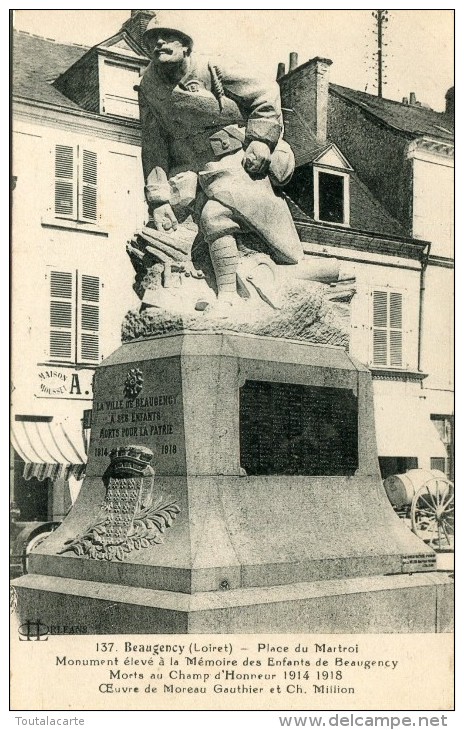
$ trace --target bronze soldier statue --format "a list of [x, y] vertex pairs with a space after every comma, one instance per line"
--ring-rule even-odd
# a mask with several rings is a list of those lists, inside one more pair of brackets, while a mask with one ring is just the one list
[[179, 28], [161, 27], [153, 18], [144, 35], [145, 46], [150, 49], [152, 60], [141, 81], [139, 95], [142, 136], [142, 158], [145, 181], [145, 190], [152, 226], [166, 232], [175, 231], [178, 224], [191, 215], [199, 230], [192, 252], [192, 259], [210, 256], [217, 292], [217, 311], [226, 310], [237, 298], [236, 274], [239, 257], [238, 246], [268, 253], [278, 264], [296, 264], [303, 257], [302, 247], [286, 202], [274, 192], [273, 186], [280, 186], [289, 181], [294, 169], [294, 158], [290, 147], [282, 140], [283, 126], [278, 85], [222, 62], [214, 62], [197, 58], [192, 51], [193, 41], [189, 33]]

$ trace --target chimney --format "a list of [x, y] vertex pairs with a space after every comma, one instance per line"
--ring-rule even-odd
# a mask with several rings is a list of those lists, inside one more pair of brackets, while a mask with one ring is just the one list
[[325, 144], [327, 137], [327, 124], [329, 81], [329, 69], [332, 64], [330, 59], [316, 57], [299, 66], [279, 80], [281, 91], [282, 106], [295, 111], [289, 117], [286, 129], [286, 138], [292, 145], [293, 136], [303, 138], [300, 142], [305, 142], [304, 136], [308, 136], [308, 143], [313, 142], [308, 131], [312, 132], [318, 144]]
[[415, 106], [416, 104], [416, 97], [415, 92], [410, 92], [409, 99], [409, 103], [411, 106]]
[[278, 80], [283, 76], [284, 76], [286, 72], [285, 63], [281, 62], [278, 63], [278, 64], [276, 80]]
[[291, 52], [289, 56], [289, 73], [296, 69], [298, 65], [298, 53], [294, 52]]
[[124, 22], [122, 29], [128, 32], [131, 37], [136, 41], [138, 45], [144, 48], [143, 41], [143, 35], [151, 19], [156, 16], [156, 12], [151, 10], [131, 10], [130, 18]]
[[455, 111], [455, 91], [453, 86], [446, 92], [445, 99], [446, 103], [445, 114], [450, 117], [454, 119]]
[[402, 98], [402, 104], [404, 105], [408, 105], [408, 96], [407, 98], [406, 96]]

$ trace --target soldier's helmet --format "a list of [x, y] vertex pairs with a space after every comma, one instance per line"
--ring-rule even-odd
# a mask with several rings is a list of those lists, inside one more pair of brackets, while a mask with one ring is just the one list
[[155, 16], [149, 22], [143, 36], [144, 43], [149, 47], [155, 42], [156, 38], [164, 32], [177, 35], [181, 41], [191, 49], [193, 46], [193, 40], [189, 33], [187, 28], [183, 29], [183, 24], [176, 22], [175, 27], [169, 27], [159, 24], [158, 20]]

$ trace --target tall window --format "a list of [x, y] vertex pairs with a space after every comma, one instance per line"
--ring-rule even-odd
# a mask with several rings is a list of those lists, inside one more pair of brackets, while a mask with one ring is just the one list
[[372, 362], [374, 366], [397, 367], [403, 367], [403, 295], [399, 292], [384, 290], [374, 290], [372, 294], [373, 298], [372, 327], [373, 336], [372, 349]]
[[99, 277], [89, 275], [78, 272], [51, 271], [46, 275], [49, 279], [50, 306], [49, 313], [49, 342], [48, 355], [50, 360], [60, 362], [90, 364], [98, 363], [100, 356], [99, 336], [100, 330], [100, 295], [101, 283]]
[[54, 212], [56, 217], [85, 222], [94, 222], [98, 221], [97, 196], [98, 170], [97, 154], [93, 151], [85, 148], [80, 145], [76, 146], [66, 145], [56, 145], [54, 161], [55, 182], [54, 195]]

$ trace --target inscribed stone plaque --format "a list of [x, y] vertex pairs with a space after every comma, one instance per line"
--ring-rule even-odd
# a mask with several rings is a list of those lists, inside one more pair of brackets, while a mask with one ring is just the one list
[[318, 476], [353, 475], [358, 466], [358, 422], [357, 399], [351, 390], [344, 389], [258, 381], [247, 381], [240, 391], [240, 449], [241, 465], [249, 475], [280, 474]]
[[98, 372], [98, 393], [94, 402], [89, 460], [88, 475], [103, 474], [110, 462], [110, 452], [112, 448], [130, 444], [144, 445], [154, 452], [153, 466], [157, 475], [173, 475], [185, 473], [185, 456], [181, 380], [179, 365], [169, 359], [102, 367]]

